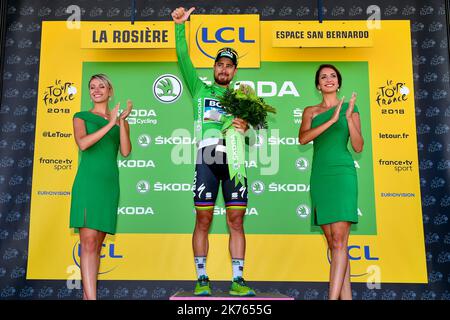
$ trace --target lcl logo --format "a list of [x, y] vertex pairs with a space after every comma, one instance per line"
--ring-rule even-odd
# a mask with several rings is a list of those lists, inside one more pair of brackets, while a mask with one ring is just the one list
[[[102, 259], [102, 270], [99, 274], [105, 274], [110, 272], [117, 268], [119, 262], [124, 258], [123, 255], [117, 253], [116, 247], [114, 243], [107, 244], [103, 243], [102, 248], [106, 249], [107, 253], [103, 252], [106, 250], [101, 251], [105, 254], [101, 254], [100, 259]], [[79, 241], [73, 246], [72, 252], [72, 257], [75, 264], [80, 269], [81, 245]]]
[[[350, 261], [359, 261], [363, 260], [368, 261], [378, 261], [381, 259], [371, 254], [371, 247], [368, 245], [361, 246], [357, 245], [349, 245], [348, 248], [348, 257]], [[349, 276], [354, 277], [360, 277], [365, 276], [369, 274], [368, 272], [363, 272], [365, 273], [357, 274], [352, 274]], [[329, 263], [331, 264], [331, 252], [328, 248], [327, 253], [327, 258]]]
[[240, 27], [237, 28], [233, 27], [223, 27], [216, 30], [209, 28], [200, 26], [196, 32], [196, 44], [199, 50], [206, 56], [212, 59], [216, 58], [215, 57], [207, 53], [201, 44], [211, 44], [222, 43], [227, 45], [238, 42], [239, 43], [254, 43], [257, 41], [253, 39], [248, 39], [246, 35], [246, 27]]

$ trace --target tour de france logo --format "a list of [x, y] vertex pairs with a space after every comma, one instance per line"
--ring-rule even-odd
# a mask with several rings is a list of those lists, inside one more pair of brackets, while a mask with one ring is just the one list
[[69, 82], [57, 79], [51, 85], [47, 86], [43, 97], [43, 101], [46, 106], [51, 106], [73, 101], [77, 92], [77, 88], [75, 87], [73, 82]]
[[385, 106], [389, 106], [395, 103], [401, 103], [407, 101], [410, 90], [405, 84], [404, 82], [396, 82], [392, 80], [388, 80], [385, 85], [379, 87], [377, 93], [376, 101], [378, 105], [382, 107]]
[[153, 87], [153, 93], [156, 99], [163, 103], [173, 103], [178, 100], [182, 93], [183, 89], [180, 79], [173, 75], [169, 74], [166, 74], [161, 76], [154, 82]]

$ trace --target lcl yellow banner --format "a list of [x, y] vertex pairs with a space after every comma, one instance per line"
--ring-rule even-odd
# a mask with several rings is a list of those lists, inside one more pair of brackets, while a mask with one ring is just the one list
[[81, 30], [82, 34], [81, 39], [82, 43], [80, 48], [87, 49], [124, 49], [128, 48], [132, 49], [141, 48], [175, 48], [174, 27], [173, 22], [136, 22], [134, 25], [129, 22], [106, 22], [102, 23], [96, 22], [83, 22]]
[[191, 16], [190, 29], [190, 56], [195, 67], [202, 68], [210, 68], [213, 66], [215, 57], [218, 50], [224, 47], [231, 47], [238, 52], [238, 66], [241, 68], [260, 68], [260, 26], [259, 15], [194, 15]]
[[272, 32], [272, 43], [273, 47], [373, 47], [373, 34], [367, 25], [367, 21], [325, 21], [321, 23], [316, 21], [288, 21], [284, 22], [280, 21], [275, 23]]
[[[332, 48], [325, 50], [318, 48], [275, 48], [270, 37], [271, 31], [287, 26], [279, 21], [263, 21], [257, 26], [261, 33], [260, 42], [251, 44], [261, 52], [262, 65], [260, 71], [261, 79], [266, 81], [267, 67], [277, 68], [270, 78], [282, 83], [296, 83], [302, 96], [293, 104], [284, 96], [278, 121], [286, 127], [286, 137], [295, 137], [299, 126], [292, 123], [292, 110], [312, 104], [318, 97], [314, 97], [314, 68], [307, 69], [309, 64], [366, 62], [367, 66], [367, 81], [370, 85], [369, 104], [359, 105], [361, 113], [370, 113], [370, 122], [361, 123], [365, 128], [370, 127], [373, 135], [365, 136], [366, 146], [372, 144], [373, 169], [376, 216], [376, 234], [350, 235], [349, 250], [353, 282], [384, 283], [428, 283], [428, 278], [423, 228], [416, 132], [410, 20], [383, 21], [382, 28], [373, 31], [374, 46], [367, 48]], [[82, 94], [87, 95], [85, 103], [89, 103], [88, 81], [92, 73], [85, 66], [93, 62], [98, 63], [96, 71], [109, 73], [119, 63], [125, 64], [130, 75], [114, 78], [118, 94], [123, 94], [130, 78], [148, 80], [131, 91], [138, 105], [154, 105], [157, 97], [151, 97], [145, 88], [167, 73], [179, 76], [175, 50], [156, 49], [146, 50], [100, 50], [80, 48], [82, 30], [66, 28], [66, 21], [44, 21], [42, 25], [42, 38], [36, 128], [36, 137], [33, 170], [27, 279], [80, 279], [79, 235], [69, 228], [70, 192], [78, 163], [78, 150], [72, 135], [72, 114], [90, 106], [83, 105]], [[192, 234], [163, 232], [159, 233], [119, 233], [114, 236], [108, 235], [103, 250], [99, 278], [106, 280], [191, 280], [196, 278], [191, 245]], [[247, 234], [246, 277], [251, 281], [329, 281], [329, 265], [326, 242], [321, 234]], [[227, 281], [232, 273], [228, 245], [229, 237], [225, 234], [211, 234], [207, 268], [211, 279]], [[222, 16], [210, 16], [221, 24], [215, 29], [210, 29], [210, 21], [190, 28], [190, 33], [202, 32], [200, 28], [208, 27], [206, 40], [224, 40], [239, 39], [239, 25], [222, 24]], [[145, 62], [164, 69], [155, 76], [141, 75], [139, 63]], [[352, 92], [353, 88], [348, 80], [362, 77], [355, 68], [344, 74], [345, 91]], [[163, 121], [155, 128], [134, 126], [131, 132], [137, 137], [136, 132], [163, 132], [166, 125]], [[287, 68], [294, 68], [296, 74], [308, 73], [311, 79], [308, 83], [286, 72]], [[154, 216], [167, 215], [185, 214], [193, 207], [187, 207], [176, 213], [166, 209]], [[258, 39], [245, 29], [242, 40]], [[165, 106], [154, 107], [159, 114], [164, 112], [174, 113]], [[124, 173], [141, 178], [131, 165]], [[252, 79], [250, 73], [246, 70], [240, 74], [240, 80]], [[169, 193], [171, 201], [182, 201], [179, 194]], [[140, 194], [150, 200], [163, 194]], [[144, 216], [131, 214], [137, 225]], [[191, 41], [191, 57], [195, 59], [195, 52]], [[293, 211], [298, 206], [298, 199], [292, 202]], [[136, 208], [137, 204], [129, 203], [129, 209]], [[361, 91], [357, 101], [363, 101]], [[299, 149], [296, 158], [303, 156]], [[212, 68], [214, 59], [207, 64]], [[153, 172], [150, 178], [157, 179]], [[119, 213], [119, 219], [125, 216]]]

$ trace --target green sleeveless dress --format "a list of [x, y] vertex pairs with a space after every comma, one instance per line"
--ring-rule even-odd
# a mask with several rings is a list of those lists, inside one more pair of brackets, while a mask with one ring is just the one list
[[[81, 158], [76, 176], [73, 184], [70, 215], [70, 228], [89, 228], [111, 234], [115, 234], [119, 196], [119, 172], [117, 162], [117, 158], [120, 142], [120, 131], [119, 126], [115, 125], [103, 138], [86, 150], [81, 152]], [[85, 121], [87, 134], [91, 134], [97, 131], [106, 125], [109, 121], [101, 117], [88, 111], [75, 113], [74, 118], [79, 118]]]
[[[345, 114], [348, 107], [348, 103], [344, 103], [342, 107], [338, 121], [313, 140], [313, 159], [310, 183], [310, 192], [312, 203], [312, 225], [322, 225], [336, 222], [345, 221], [358, 224], [357, 203], [358, 191], [356, 170], [354, 165], [354, 161], [348, 149], [349, 133], [347, 120]], [[319, 114], [313, 118], [311, 127], [314, 128], [326, 122], [332, 117], [335, 107]], [[356, 105], [353, 112], [358, 112]]]

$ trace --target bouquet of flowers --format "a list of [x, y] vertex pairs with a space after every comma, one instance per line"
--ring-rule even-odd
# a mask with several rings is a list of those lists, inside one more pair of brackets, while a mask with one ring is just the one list
[[244, 186], [246, 174], [244, 163], [245, 158], [244, 139], [242, 135], [236, 130], [232, 124], [234, 118], [239, 118], [245, 120], [256, 130], [268, 128], [267, 119], [268, 113], [276, 113], [276, 109], [265, 103], [263, 99], [257, 96], [255, 92], [250, 86], [241, 84], [237, 90], [233, 90], [227, 89], [220, 101], [222, 107], [227, 115], [219, 114], [217, 111], [213, 112], [211, 110], [207, 116], [223, 123], [222, 127], [225, 137], [229, 171], [230, 175], [230, 179], [235, 179], [236, 187], [240, 182]]
[[245, 120], [255, 129], [268, 129], [267, 119], [268, 113], [276, 113], [276, 109], [273, 107], [265, 103], [263, 99], [257, 96], [254, 90], [249, 85], [240, 84], [239, 88], [236, 90], [227, 89], [226, 91], [220, 100], [221, 105], [226, 113], [238, 118]]

